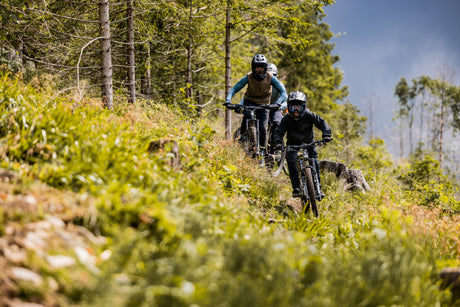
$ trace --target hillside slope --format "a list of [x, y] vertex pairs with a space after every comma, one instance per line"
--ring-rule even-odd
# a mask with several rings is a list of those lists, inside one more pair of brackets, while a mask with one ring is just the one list
[[[265, 171], [248, 162], [237, 144], [223, 140], [215, 122], [189, 118], [160, 105], [119, 105], [112, 113], [87, 105], [70, 105], [64, 101], [53, 101], [9, 80], [3, 80], [0, 90], [2, 116], [0, 122], [1, 186], [0, 253], [2, 304], [8, 306], [20, 301], [52, 306], [82, 305], [103, 306], [272, 306], [416, 306], [453, 305], [449, 291], [440, 288], [439, 271], [446, 266], [459, 264], [459, 215], [435, 206], [420, 206], [411, 202], [389, 176], [378, 174], [367, 179], [373, 191], [366, 194], [346, 192], [342, 183], [332, 175], [324, 174], [323, 183], [327, 198], [321, 203], [319, 219], [294, 211], [287, 177], [271, 178]], [[178, 145], [180, 164], [171, 164], [173, 145]], [[149, 145], [156, 140], [164, 140], [164, 146], [153, 151]], [[326, 154], [333, 157], [333, 150]]]

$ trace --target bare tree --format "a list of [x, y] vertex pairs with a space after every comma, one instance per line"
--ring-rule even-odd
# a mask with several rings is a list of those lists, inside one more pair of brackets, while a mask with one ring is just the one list
[[[226, 97], [231, 88], [231, 65], [230, 56], [231, 22], [231, 1], [227, 0], [226, 20], [225, 51], [225, 95]], [[231, 139], [231, 111], [228, 109], [226, 109], [225, 118], [226, 138], [227, 140]]]
[[110, 28], [109, 13], [109, 4], [108, 0], [100, 0], [99, 5], [100, 36], [102, 37], [101, 42], [101, 52], [102, 74], [102, 99], [104, 104], [107, 109], [111, 110], [113, 105], [113, 96], [112, 73], [111, 46]]
[[134, 36], [134, 29], [133, 6], [133, 0], [127, 0], [127, 26], [128, 62], [128, 103], [136, 103], [135, 70], [135, 59]]
[[189, 7], [189, 19], [188, 30], [189, 32], [187, 52], [187, 77], [186, 94], [186, 98], [190, 98], [193, 96], [192, 87], [192, 68], [191, 64], [192, 60], [192, 42], [193, 38], [192, 33], [193, 9], [193, 2], [194, 1], [190, 0]]
[[368, 135], [369, 133], [369, 138], [371, 141], [374, 137], [374, 118], [375, 104], [379, 101], [375, 98], [371, 98], [368, 102], [369, 118], [368, 117], [369, 126], [369, 130]]

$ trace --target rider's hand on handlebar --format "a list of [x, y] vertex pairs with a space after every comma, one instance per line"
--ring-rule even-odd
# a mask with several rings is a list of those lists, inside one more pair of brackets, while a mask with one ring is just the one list
[[241, 105], [239, 105], [235, 108], [235, 112], [239, 114], [241, 114], [243, 111], [243, 106]]
[[324, 137], [323, 136], [323, 141], [327, 143], [328, 142], [330, 142], [334, 139], [332, 137], [328, 136]]

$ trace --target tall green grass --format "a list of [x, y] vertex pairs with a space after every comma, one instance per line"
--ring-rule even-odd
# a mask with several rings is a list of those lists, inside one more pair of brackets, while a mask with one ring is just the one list
[[[399, 189], [389, 185], [385, 178], [374, 177], [386, 186], [367, 194], [345, 192], [343, 185], [332, 176], [324, 176], [323, 185], [328, 196], [320, 205], [321, 216], [317, 219], [291, 210], [279, 210], [288, 189], [283, 186], [287, 181], [270, 177], [265, 171], [251, 164], [237, 145], [224, 140], [203, 120], [187, 118], [160, 105], [131, 106], [119, 104], [113, 113], [91, 106], [75, 106], [62, 101], [50, 100], [5, 78], [0, 85], [1, 112], [0, 135], [2, 166], [20, 172], [24, 177], [35, 178], [57, 188], [91, 194], [97, 201], [97, 221], [84, 225], [110, 238], [107, 248], [113, 250], [113, 256], [100, 266], [101, 271], [87, 289], [67, 298], [69, 303], [96, 306], [263, 306], [444, 306], [451, 305], [448, 292], [439, 290], [437, 276], [440, 254], [433, 242], [408, 232], [409, 220], [390, 204], [398, 201]], [[181, 167], [174, 170], [168, 163], [170, 157], [167, 150], [149, 154], [147, 150], [149, 142], [162, 138], [172, 139], [179, 143]]]

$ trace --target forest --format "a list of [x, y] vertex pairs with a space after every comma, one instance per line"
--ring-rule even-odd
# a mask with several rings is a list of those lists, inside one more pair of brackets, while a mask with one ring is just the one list
[[[78, 0], [42, 1], [0, 0], [1, 22], [0, 73], [0, 306], [19, 306], [22, 302], [46, 306], [287, 306], [457, 306], [459, 298], [460, 234], [459, 182], [443, 143], [446, 132], [456, 133], [460, 127], [460, 87], [449, 83], [447, 77], [421, 76], [409, 83], [404, 77], [394, 86], [400, 109], [395, 110], [400, 129], [401, 149], [409, 139], [409, 154], [403, 159], [393, 158], [380, 138], [365, 139], [367, 119], [352, 102], [344, 102], [348, 94], [331, 39], [334, 35], [324, 21], [324, 7], [335, 5], [333, 0], [282, 0], [92, 1]], [[242, 118], [221, 106], [231, 86], [250, 71], [250, 60], [259, 52], [278, 66], [278, 76], [289, 92], [298, 90], [308, 94], [309, 108], [326, 119], [332, 128], [334, 142], [319, 151], [320, 159], [336, 161], [361, 171], [370, 187], [369, 191], [349, 191], [346, 181], [326, 172], [322, 176], [326, 198], [321, 201], [319, 218], [299, 211], [291, 194], [288, 176], [275, 177], [255, 164], [230, 137]], [[458, 279], [446, 284], [446, 274]]]

